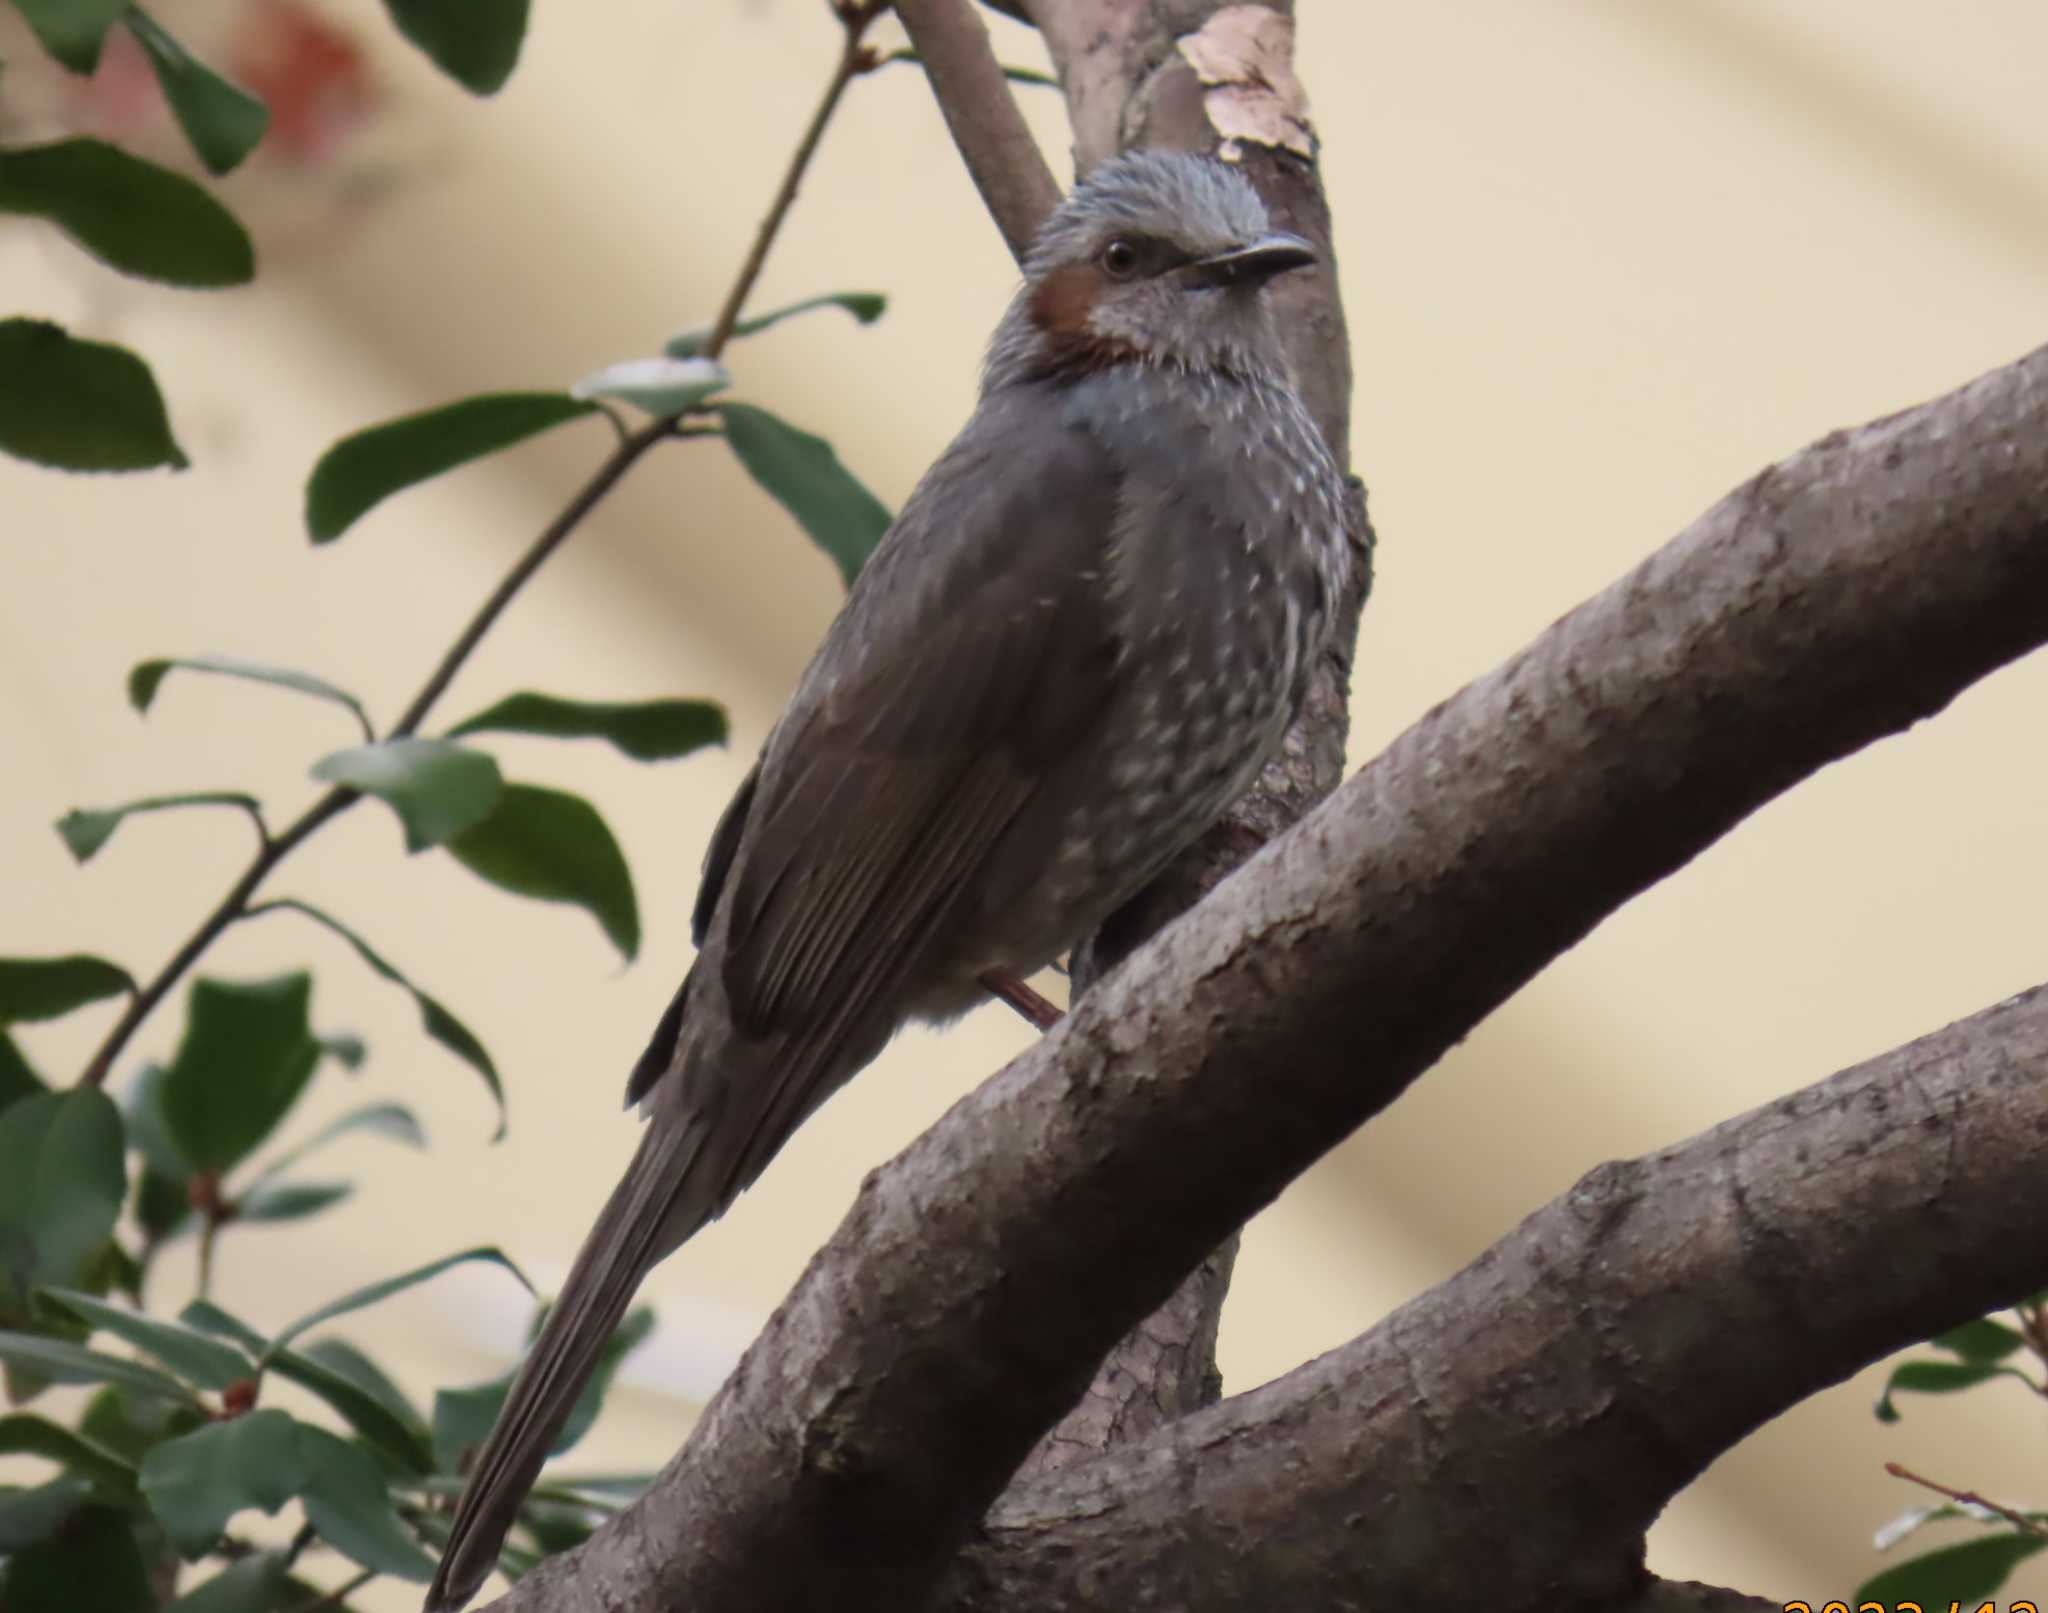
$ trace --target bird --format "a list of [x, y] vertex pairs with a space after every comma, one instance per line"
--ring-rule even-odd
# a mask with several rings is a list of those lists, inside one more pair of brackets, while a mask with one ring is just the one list
[[1052, 210], [1025, 258], [1023, 279], [988, 346], [975, 410], [887, 528], [710, 839], [692, 919], [698, 955], [627, 1082], [646, 1123], [635, 1155], [596, 1222], [468, 1474], [425, 1606], [432, 1613], [461, 1608], [482, 1584], [569, 1411], [647, 1271], [733, 1203], [809, 1115], [911, 1020], [945, 1022], [987, 998], [990, 980], [1022, 980], [1080, 942], [1221, 815], [1277, 750], [1328, 639], [1348, 564], [1344, 477], [1303, 401], [1268, 291], [1276, 277], [1317, 262], [1310, 242], [1277, 229], [1242, 171], [1208, 155], [1143, 152], [1103, 161]]

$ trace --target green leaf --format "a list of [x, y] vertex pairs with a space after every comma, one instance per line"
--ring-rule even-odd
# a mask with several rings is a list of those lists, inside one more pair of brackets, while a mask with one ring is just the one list
[[431, 59], [442, 71], [476, 95], [491, 95], [505, 83], [517, 62], [527, 22], [529, 0], [386, 0], [386, 7], [401, 33]]
[[152, 1613], [157, 1605], [144, 1556], [127, 1517], [112, 1508], [93, 1506], [76, 1513], [54, 1537], [16, 1553], [8, 1563], [4, 1590], [7, 1613]]
[[311, 976], [300, 972], [248, 983], [201, 978], [189, 990], [187, 1028], [158, 1091], [165, 1128], [178, 1150], [197, 1169], [224, 1172], [240, 1162], [268, 1138], [296, 1102], [320, 1060], [321, 1049], [309, 1026]]
[[0, 1455], [31, 1455], [56, 1463], [66, 1472], [88, 1480], [101, 1491], [116, 1495], [133, 1490], [136, 1478], [135, 1466], [116, 1452], [68, 1428], [31, 1413], [0, 1414]]
[[1930, 1340], [1935, 1347], [1949, 1351], [1971, 1362], [1989, 1362], [1999, 1360], [2022, 1348], [2026, 1341], [2018, 1330], [1990, 1318], [1984, 1318], [1963, 1324]]
[[[792, 316], [823, 308], [836, 307], [847, 311], [862, 325], [872, 324], [886, 310], [887, 300], [883, 294], [868, 292], [840, 292], [815, 296], [736, 323], [731, 333], [731, 339], [738, 339], [760, 332]], [[703, 325], [680, 332], [664, 345], [664, 352], [672, 358], [687, 359], [701, 354], [712, 332], [713, 326]]]
[[516, 1265], [495, 1246], [476, 1246], [412, 1269], [397, 1276], [363, 1286], [297, 1319], [275, 1338], [265, 1356], [266, 1362], [296, 1337], [323, 1322], [366, 1307], [430, 1279], [458, 1265], [479, 1261], [497, 1264], [512, 1274], [531, 1293], [533, 1287]]
[[1854, 1594], [1853, 1602], [1874, 1601], [1890, 1604], [1914, 1599], [1936, 1607], [1955, 1602], [1967, 1604], [1996, 1593], [2016, 1565], [2048, 1547], [2048, 1539], [2014, 1533], [1996, 1535], [1935, 1551], [1890, 1568], [1865, 1582]]
[[386, 1102], [363, 1106], [347, 1112], [305, 1142], [287, 1151], [268, 1164], [247, 1187], [244, 1197], [269, 1183], [307, 1157], [340, 1138], [360, 1132], [381, 1136], [421, 1150], [426, 1146], [425, 1134], [413, 1112], [402, 1104]]
[[628, 360], [611, 364], [578, 380], [570, 389], [571, 396], [582, 399], [607, 398], [627, 403], [659, 419], [673, 419], [729, 387], [732, 378], [723, 366], [709, 359], [664, 357]]
[[285, 1609], [306, 1605], [300, 1598], [288, 1601], [289, 1559], [283, 1551], [263, 1551], [244, 1558], [170, 1604], [169, 1613], [282, 1613]]
[[192, 57], [182, 46], [138, 5], [131, 5], [122, 19], [146, 53], [166, 99], [192, 147], [210, 173], [219, 177], [235, 168], [260, 142], [269, 124], [269, 111], [263, 101], [235, 86]]
[[12, 1038], [4, 1030], [0, 1030], [0, 1112], [17, 1101], [47, 1092], [49, 1088], [36, 1074]]
[[246, 1354], [196, 1329], [105, 1303], [91, 1295], [65, 1289], [45, 1287], [38, 1291], [43, 1298], [60, 1306], [94, 1329], [103, 1329], [138, 1347], [180, 1378], [200, 1388], [216, 1391], [255, 1377], [255, 1366]]
[[164, 658], [143, 661], [131, 669], [127, 682], [129, 700], [138, 712], [147, 713], [166, 674], [174, 668], [264, 683], [334, 703], [350, 711], [368, 739], [374, 739], [374, 730], [364, 707], [354, 695], [325, 680], [298, 670], [222, 655]]
[[145, 798], [114, 807], [97, 809], [72, 809], [54, 824], [77, 863], [86, 863], [105, 845], [125, 818], [133, 814], [197, 806], [231, 806], [253, 814], [261, 810], [257, 800], [242, 792], [208, 791]]
[[321, 1429], [301, 1425], [298, 1440], [311, 1476], [303, 1499], [308, 1520], [325, 1542], [363, 1567], [416, 1582], [430, 1580], [436, 1564], [404, 1526], [393, 1509], [382, 1476], [366, 1451]]
[[89, 955], [76, 954], [53, 958], [0, 958], [0, 1025], [57, 1018], [94, 1002], [136, 991], [135, 983], [127, 971], [106, 960]]
[[141, 1464], [140, 1487], [180, 1554], [192, 1561], [210, 1551], [234, 1514], [252, 1506], [272, 1515], [305, 1490], [311, 1476], [299, 1439], [304, 1426], [281, 1409], [258, 1409], [153, 1446]]
[[640, 937], [636, 899], [628, 867], [609, 828], [591, 804], [575, 795], [529, 785], [507, 783], [492, 815], [448, 842], [448, 851], [478, 876], [508, 891], [540, 900], [572, 903], [588, 910], [628, 962], [636, 955]]
[[279, 1183], [250, 1190], [237, 1201], [236, 1220], [261, 1224], [293, 1221], [310, 1217], [350, 1197], [354, 1191], [354, 1184], [345, 1182], [313, 1182], [309, 1183]]
[[716, 406], [724, 421], [726, 439], [747, 472], [798, 521], [813, 541], [835, 562], [849, 586], [891, 522], [889, 511], [843, 466], [828, 442], [791, 426], [760, 408], [730, 403]]
[[126, 1358], [102, 1354], [63, 1341], [24, 1333], [0, 1331], [0, 1361], [24, 1367], [56, 1383], [103, 1383], [181, 1405], [197, 1406], [197, 1399], [182, 1383], [157, 1369]]
[[54, 323], [11, 317], [0, 322], [0, 424], [0, 450], [34, 463], [72, 471], [122, 471], [165, 467], [183, 469], [189, 463], [173, 438], [161, 394], [146, 363], [122, 347], [75, 338]]
[[14, 0], [15, 6], [27, 20], [44, 48], [72, 73], [84, 75], [95, 72], [106, 32], [127, 8], [127, 0]]
[[728, 737], [725, 711], [713, 701], [681, 699], [662, 699], [634, 702], [596, 702], [576, 701], [524, 690], [503, 699], [450, 729], [450, 738], [480, 732], [511, 732], [559, 738], [602, 738], [634, 760], [650, 761], [680, 758], [708, 745], [722, 745]]
[[315, 543], [330, 542], [384, 498], [415, 484], [505, 448], [562, 423], [597, 412], [594, 404], [557, 391], [486, 394], [368, 428], [338, 442], [320, 458], [308, 482], [305, 520]]
[[338, 1339], [321, 1340], [302, 1352], [288, 1348], [276, 1349], [257, 1331], [206, 1301], [192, 1301], [180, 1315], [181, 1323], [234, 1340], [252, 1354], [266, 1357], [268, 1370], [311, 1391], [344, 1418], [353, 1430], [399, 1471], [420, 1475], [432, 1471], [433, 1461], [425, 1426], [395, 1387], [368, 1360]]
[[25, 1310], [29, 1292], [40, 1281], [76, 1282], [108, 1242], [126, 1189], [121, 1116], [110, 1099], [95, 1088], [81, 1088], [24, 1099], [0, 1114], [0, 1280], [0, 1298], [12, 1294], [16, 1310]]
[[1895, 1422], [1900, 1416], [1892, 1397], [1899, 1392], [1942, 1394], [1968, 1389], [1998, 1376], [2012, 1377], [2032, 1387], [2032, 1381], [2023, 1371], [1986, 1362], [1963, 1361], [1955, 1362], [1913, 1360], [1895, 1367], [1875, 1408], [1875, 1414], [1880, 1421]]
[[55, 1535], [93, 1496], [93, 1485], [81, 1475], [66, 1474], [36, 1487], [0, 1491], [0, 1558], [37, 1544]]
[[212, 288], [247, 283], [255, 272], [251, 240], [235, 217], [196, 182], [96, 139], [76, 138], [47, 144], [0, 150], [0, 212], [45, 218], [67, 233], [81, 248], [123, 273], [190, 288]]
[[409, 993], [418, 1005], [426, 1034], [479, 1071], [498, 1106], [499, 1124], [496, 1137], [505, 1135], [505, 1107], [501, 1080], [487, 1052], [475, 1035], [437, 1000], [418, 988], [349, 927], [320, 909], [292, 897], [267, 903], [255, 911], [291, 910], [326, 927], [350, 944], [372, 970]]
[[489, 756], [442, 739], [402, 738], [358, 747], [324, 756], [311, 770], [314, 777], [384, 799], [398, 815], [404, 830], [407, 850], [412, 853], [447, 841], [488, 817], [500, 801], [501, 778], [496, 761]]

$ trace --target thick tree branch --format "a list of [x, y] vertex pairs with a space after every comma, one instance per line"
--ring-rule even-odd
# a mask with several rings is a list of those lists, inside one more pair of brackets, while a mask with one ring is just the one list
[[1642, 1535], [1668, 1500], [1732, 1444], [1800, 1400], [1892, 1351], [2048, 1285], [2048, 1248], [2033, 1232], [2048, 1215], [2042, 1143], [2048, 1136], [2048, 988], [2044, 986], [1713, 1129], [1679, 1148], [1598, 1169], [1464, 1269], [1360, 1338], [1281, 1379], [1126, 1448], [1009, 1492], [933, 1607], [952, 1613], [1045, 1613], [1151, 1603], [1197, 1613], [1334, 1605], [1337, 1589], [1369, 1606], [1640, 1609]]
[[1059, 187], [1036, 144], [990, 46], [987, 30], [967, 0], [894, 0], [896, 10], [927, 73], [954, 142], [1013, 256], [1021, 263], [1043, 221], [1059, 200]]
[[[1819, 443], [1751, 480], [1649, 560], [1417, 724], [1356, 778], [1083, 998], [1059, 1029], [983, 1086], [866, 1183], [850, 1211], [647, 1496], [575, 1554], [549, 1560], [500, 1604], [508, 1608], [846, 1608], [915, 1605], [1043, 1432], [1078, 1398], [1102, 1354], [1234, 1228], [1606, 914], [1808, 772], [1937, 710], [1974, 680], [2048, 638], [2048, 348], [1930, 404]], [[1464, 1313], [1479, 1358], [1492, 1308]], [[1970, 1254], [1988, 1272], [2010, 1256], [1994, 1246]], [[1752, 1206], [1797, 1187], [1765, 1183], [1749, 1192]]]

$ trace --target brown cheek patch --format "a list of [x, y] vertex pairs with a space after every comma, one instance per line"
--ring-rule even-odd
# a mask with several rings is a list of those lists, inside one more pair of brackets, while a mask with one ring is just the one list
[[1029, 306], [1033, 321], [1043, 334], [1041, 373], [1072, 378], [1136, 360], [1140, 355], [1129, 344], [1103, 335], [1092, 326], [1092, 315], [1105, 287], [1099, 271], [1089, 264], [1070, 264], [1050, 272], [1032, 294]]

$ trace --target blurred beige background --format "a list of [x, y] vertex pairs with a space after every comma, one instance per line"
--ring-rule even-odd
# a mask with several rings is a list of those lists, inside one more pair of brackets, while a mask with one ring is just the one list
[[[1657, 0], [1378, 5], [1302, 0], [1303, 70], [1318, 113], [1356, 354], [1355, 454], [1382, 541], [1357, 667], [1354, 762], [1647, 552], [1735, 482], [1818, 434], [1922, 399], [2048, 339], [2048, 11], [2029, 0]], [[0, 461], [0, 755], [0, 952], [96, 950], [153, 971], [247, 855], [245, 825], [205, 813], [133, 821], [89, 868], [74, 868], [48, 825], [64, 809], [201, 786], [255, 789], [283, 822], [309, 798], [308, 763], [351, 737], [339, 712], [260, 688], [173, 678], [146, 722], [124, 705], [122, 675], [141, 656], [218, 651], [292, 663], [356, 688], [387, 723], [494, 578], [605, 450], [604, 426], [586, 423], [397, 499], [318, 553], [299, 523], [302, 478], [325, 443], [368, 422], [482, 389], [562, 384], [712, 314], [829, 66], [837, 32], [812, 0], [634, 0], [602, 8], [539, 7], [523, 64], [502, 96], [477, 104], [408, 52], [370, 7], [332, 11], [367, 47], [368, 111], [320, 164], [258, 163], [223, 187], [255, 229], [264, 266], [253, 289], [203, 296], [120, 282], [38, 227], [0, 228], [0, 303], [136, 346], [154, 362], [194, 469], [176, 478], [77, 479]], [[2037, 914], [2048, 775], [2038, 738], [2048, 663], [2000, 674], [1933, 723], [1827, 771], [1615, 918], [1481, 1030], [1384, 1120], [1302, 1180], [1250, 1230], [1221, 1349], [1229, 1387], [1249, 1387], [1369, 1326], [1605, 1158], [1647, 1151], [2048, 976]], [[360, 1140], [322, 1163], [365, 1180], [352, 1205], [292, 1232], [243, 1231], [223, 1241], [220, 1297], [270, 1326], [356, 1283], [482, 1240], [558, 1277], [633, 1140], [619, 1084], [688, 959], [687, 917], [701, 844], [837, 599], [834, 572], [712, 445], [688, 445], [642, 468], [518, 604], [441, 708], [450, 721], [519, 686], [593, 698], [712, 693], [731, 706], [732, 750], [648, 770], [594, 745], [498, 744], [509, 773], [592, 793], [634, 862], [647, 932], [640, 964], [623, 972], [585, 915], [501, 896], [437, 853], [406, 862], [390, 815], [372, 804], [320, 836], [273, 884], [340, 911], [481, 1033], [509, 1083], [512, 1131], [501, 1145], [475, 1077], [419, 1035], [410, 1006], [322, 934], [277, 917], [229, 937], [206, 968], [243, 976], [316, 965], [318, 1022], [366, 1034], [373, 1061], [354, 1081], [325, 1075], [294, 1131], [368, 1097], [403, 1097], [432, 1129], [425, 1157]], [[757, 307], [827, 288], [885, 289], [893, 306], [872, 330], [826, 313], [732, 351], [739, 391], [822, 433], [894, 505], [970, 408], [977, 359], [1013, 276], [911, 68], [856, 84], [760, 289]], [[1922, 1498], [1880, 1472], [1887, 1457], [2021, 1505], [2048, 1500], [2038, 1408], [2013, 1384], [1875, 1424], [1873, 1371], [1753, 1438], [1678, 1500], [1651, 1539], [1653, 1568], [1820, 1603], [1872, 1570], [1871, 1530]], [[946, 1037], [910, 1036], [806, 1130], [753, 1194], [649, 1283], [664, 1324], [577, 1465], [654, 1465], [846, 1206], [857, 1180], [1026, 1039], [1009, 1015], [986, 1010]], [[347, 1324], [417, 1394], [496, 1372], [524, 1317], [509, 1279], [451, 1278]], [[45, 1071], [68, 1076], [106, 1020], [90, 1014], [23, 1038]], [[1026, 100], [1055, 165], [1066, 166], [1058, 97]], [[172, 1045], [181, 1015], [162, 1014], [128, 1060]], [[1008, 60], [1043, 61], [1032, 35], [997, 24]], [[190, 1256], [166, 1261], [158, 1294], [182, 1299]], [[364, 1605], [411, 1607], [413, 1592], [386, 1585]]]

